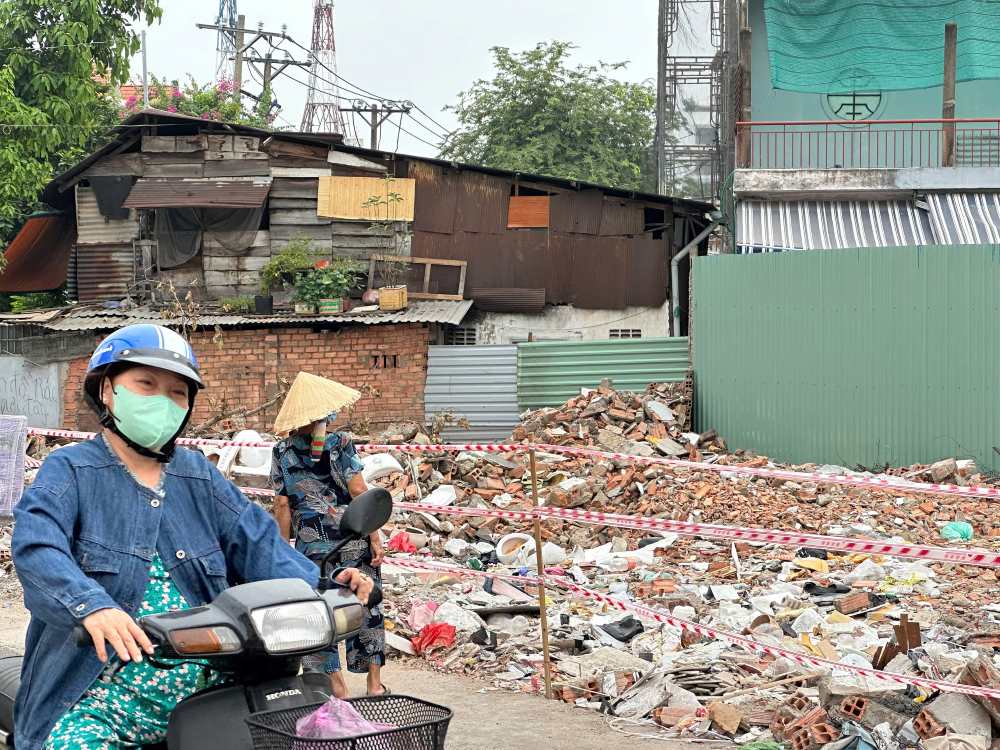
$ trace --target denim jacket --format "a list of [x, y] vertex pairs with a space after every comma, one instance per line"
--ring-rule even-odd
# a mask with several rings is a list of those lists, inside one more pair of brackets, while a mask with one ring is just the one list
[[318, 567], [282, 540], [276, 524], [263, 509], [251, 503], [198, 452], [179, 448], [164, 470], [164, 500], [137, 482], [101, 438], [55, 451], [45, 461], [14, 511], [13, 558], [31, 617], [15, 710], [16, 744], [20, 750], [40, 749], [56, 721], [82, 697], [104, 667], [92, 647], [78, 649], [71, 636], [72, 628], [98, 609], [117, 607], [134, 616], [145, 592], [150, 562], [157, 552], [175, 583], [191, 607], [206, 604], [231, 585], [275, 578], [299, 578], [317, 586]]

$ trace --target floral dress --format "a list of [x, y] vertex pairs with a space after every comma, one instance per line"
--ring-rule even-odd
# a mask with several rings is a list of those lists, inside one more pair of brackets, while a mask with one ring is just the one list
[[[273, 449], [271, 483], [276, 493], [288, 497], [297, 550], [319, 563], [339, 538], [339, 522], [351, 498], [347, 484], [364, 468], [352, 444], [344, 441], [338, 432], [327, 436], [322, 457], [318, 460], [312, 459], [309, 436], [293, 436], [278, 443]], [[366, 620], [360, 632], [346, 642], [348, 669], [356, 673], [366, 673], [371, 663], [383, 666], [385, 642], [384, 621], [381, 606], [368, 609]], [[349, 542], [340, 552], [336, 561], [336, 565], [356, 567], [380, 583], [380, 570], [372, 566], [370, 541], [366, 538]], [[335, 649], [307, 656], [303, 661], [304, 668], [330, 673], [340, 671], [339, 650]]]
[[[199, 663], [181, 663], [165, 660], [158, 661], [177, 665], [170, 669], [158, 668], [145, 659], [140, 663], [124, 662], [113, 656], [98, 679], [71, 710], [59, 719], [44, 745], [44, 750], [98, 750], [137, 747], [164, 741], [166, 735], [169, 716], [178, 703], [195, 693], [219, 681], [218, 676]], [[143, 601], [137, 617], [185, 609], [189, 606], [165, 569], [157, 554], [152, 561]]]

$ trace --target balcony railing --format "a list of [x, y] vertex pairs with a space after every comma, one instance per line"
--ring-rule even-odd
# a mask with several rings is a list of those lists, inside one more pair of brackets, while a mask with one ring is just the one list
[[740, 168], [767, 169], [887, 169], [952, 166], [1000, 167], [1000, 118], [994, 119], [943, 119], [847, 121], [737, 122], [737, 163]]

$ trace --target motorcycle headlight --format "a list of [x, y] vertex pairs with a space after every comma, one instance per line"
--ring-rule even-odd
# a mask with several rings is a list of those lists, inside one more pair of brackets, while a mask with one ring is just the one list
[[269, 653], [286, 653], [311, 650], [329, 644], [332, 639], [333, 632], [327, 605], [321, 600], [317, 600], [256, 609], [251, 612], [251, 618], [258, 635]]

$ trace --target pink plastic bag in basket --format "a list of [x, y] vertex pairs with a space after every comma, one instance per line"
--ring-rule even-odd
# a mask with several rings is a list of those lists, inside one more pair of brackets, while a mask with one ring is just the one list
[[397, 729], [396, 725], [367, 721], [350, 702], [331, 697], [325, 704], [312, 713], [298, 720], [296, 727], [297, 736], [304, 739], [345, 739], [382, 731]]

